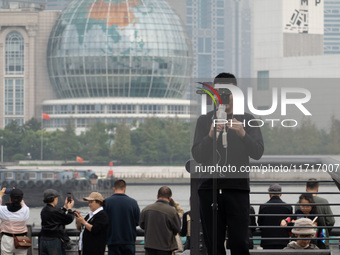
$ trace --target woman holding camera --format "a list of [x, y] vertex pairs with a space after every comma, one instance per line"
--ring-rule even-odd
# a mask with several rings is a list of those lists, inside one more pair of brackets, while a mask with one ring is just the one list
[[74, 204], [74, 200], [66, 198], [63, 208], [57, 208], [59, 194], [56, 190], [52, 189], [48, 189], [44, 191], [44, 200], [43, 200], [46, 205], [41, 212], [41, 230], [40, 234], [39, 247], [40, 255], [66, 255], [65, 249], [70, 245], [70, 239], [67, 235], [65, 229], [65, 225], [71, 224], [74, 218], [74, 214], [72, 210]]
[[[13, 235], [18, 236], [23, 236], [27, 234], [27, 229], [26, 225], [29, 217], [29, 209], [26, 205], [23, 200], [23, 192], [19, 189], [13, 189], [10, 193], [10, 202], [5, 205], [0, 205], [0, 217], [1, 221], [0, 228], [2, 233], [1, 244], [1, 255], [14, 255], [12, 254], [20, 255], [27, 255], [27, 249], [16, 249], [14, 246], [14, 239]], [[6, 193], [6, 188], [2, 188], [0, 192], [0, 204], [2, 204], [2, 198]]]
[[84, 218], [79, 212], [75, 212], [77, 219], [76, 221], [78, 230], [81, 230], [79, 245], [80, 254], [85, 255], [104, 255], [105, 251], [105, 247], [107, 242], [108, 217], [106, 213], [103, 209], [104, 199], [100, 193], [96, 192], [93, 192], [87, 197], [82, 198], [89, 203], [90, 213]]

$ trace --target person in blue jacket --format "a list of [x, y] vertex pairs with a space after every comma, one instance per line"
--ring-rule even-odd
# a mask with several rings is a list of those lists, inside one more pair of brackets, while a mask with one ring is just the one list
[[140, 214], [140, 210], [138, 205], [136, 201], [125, 194], [126, 190], [126, 183], [123, 179], [118, 179], [114, 184], [114, 189], [113, 187], [114, 194], [110, 197], [105, 200], [105, 210], [108, 215], [109, 224], [107, 246], [108, 244], [108, 255], [135, 255], [136, 227], [138, 225]]

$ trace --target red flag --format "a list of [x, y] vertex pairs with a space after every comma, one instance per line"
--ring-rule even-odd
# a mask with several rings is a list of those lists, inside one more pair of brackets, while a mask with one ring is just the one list
[[78, 156], [76, 158], [77, 162], [82, 163], [84, 162], [83, 158], [82, 158]]
[[110, 161], [109, 166], [113, 166], [113, 162], [111, 162]]
[[42, 119], [49, 120], [50, 120], [50, 116], [48, 114], [44, 113], [42, 113]]

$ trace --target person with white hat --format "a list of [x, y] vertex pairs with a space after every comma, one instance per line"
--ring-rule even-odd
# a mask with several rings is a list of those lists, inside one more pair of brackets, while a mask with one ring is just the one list
[[313, 225], [313, 221], [307, 218], [301, 218], [295, 221], [294, 229], [293, 227], [292, 232], [297, 238], [311, 238], [309, 239], [299, 239], [295, 241], [290, 242], [284, 249], [319, 249], [315, 244], [311, 243], [311, 239], [315, 236], [316, 232]]
[[83, 200], [89, 202], [90, 213], [84, 218], [79, 212], [75, 211], [77, 228], [82, 231], [80, 235], [79, 248], [82, 255], [104, 255], [105, 251], [106, 243], [107, 239], [108, 219], [107, 213], [103, 209], [104, 202], [104, 198], [100, 193], [96, 192], [92, 192], [88, 197], [84, 197]]

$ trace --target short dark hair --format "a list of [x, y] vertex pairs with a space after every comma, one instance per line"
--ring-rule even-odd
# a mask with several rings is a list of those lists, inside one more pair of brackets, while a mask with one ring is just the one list
[[118, 190], [124, 190], [122, 189], [126, 188], [126, 183], [123, 179], [120, 179], [116, 180], [114, 184], [114, 188]]
[[317, 179], [313, 178], [312, 178], [308, 179], [308, 180], [306, 184], [307, 189], [310, 190], [316, 190], [319, 186], [319, 181], [318, 183]]
[[172, 192], [170, 188], [166, 186], [162, 186], [158, 191], [158, 197], [160, 197], [170, 199], [172, 196]]
[[11, 193], [10, 194], [11, 202], [15, 204], [20, 204], [23, 199], [23, 192], [19, 189], [13, 189]]
[[221, 73], [217, 75], [214, 80], [214, 84], [229, 84], [231, 83], [237, 86], [237, 80], [236, 78], [233, 74], [229, 73]]
[[48, 197], [44, 199], [43, 202], [47, 204], [52, 203], [54, 201], [55, 197]]

